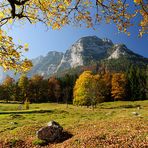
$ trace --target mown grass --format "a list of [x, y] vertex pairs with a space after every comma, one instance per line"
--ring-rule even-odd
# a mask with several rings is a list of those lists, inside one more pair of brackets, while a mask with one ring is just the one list
[[[144, 101], [126, 102], [119, 101], [117, 102], [111, 102], [103, 103], [99, 104], [95, 110], [91, 108], [83, 107], [79, 107], [71, 105], [68, 105], [68, 109], [65, 104], [44, 103], [38, 104], [30, 104], [30, 110], [18, 110], [19, 104], [6, 104], [0, 103], [0, 141], [14, 141], [17, 143], [15, 139], [23, 141], [29, 141], [27, 140], [34, 141], [36, 138], [36, 131], [41, 127], [46, 125], [50, 120], [54, 120], [60, 123], [64, 128], [66, 130], [70, 132], [74, 135], [72, 139], [74, 139], [65, 147], [71, 147], [72, 145], [79, 146], [92, 139], [86, 139], [92, 134], [96, 143], [96, 139], [102, 140], [107, 138], [109, 134], [116, 136], [120, 135], [118, 136], [129, 134], [129, 130], [132, 134], [132, 131], [139, 132], [138, 129], [139, 128], [143, 129], [143, 132], [136, 136], [138, 139], [146, 140], [148, 131], [146, 127], [148, 122], [148, 100]], [[92, 125], [96, 127], [93, 133]], [[132, 114], [137, 111], [138, 115]], [[60, 143], [55, 145], [61, 147]], [[63, 146], [66, 143], [62, 143]]]

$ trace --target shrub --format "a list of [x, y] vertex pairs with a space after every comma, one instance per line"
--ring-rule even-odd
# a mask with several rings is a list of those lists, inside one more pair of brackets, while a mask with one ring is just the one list
[[29, 107], [30, 102], [29, 102], [27, 98], [24, 104], [25, 106], [26, 111], [27, 109], [28, 111]]

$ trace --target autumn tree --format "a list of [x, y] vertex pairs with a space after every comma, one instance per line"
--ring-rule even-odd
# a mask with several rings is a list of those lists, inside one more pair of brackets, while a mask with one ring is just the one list
[[15, 82], [14, 84], [15, 81], [12, 77], [8, 76], [7, 75], [2, 84], [3, 90], [4, 99], [8, 101], [9, 100], [14, 100], [13, 93], [14, 95]]
[[114, 99], [115, 100], [120, 100], [124, 99], [125, 96], [126, 98], [126, 87], [125, 89], [126, 85], [126, 78], [124, 73], [114, 73], [112, 76], [112, 87], [111, 92], [112, 96]]
[[[4, 67], [4, 69], [17, 69], [17, 70], [21, 69], [27, 71], [31, 66], [31, 62], [25, 59], [21, 62], [21, 54], [20, 49], [25, 48], [25, 46], [19, 45], [18, 46], [13, 43], [12, 38], [8, 36], [2, 29], [4, 25], [13, 23], [17, 21], [22, 22], [28, 21], [32, 24], [39, 22], [41, 22], [47, 26], [49, 26], [55, 29], [59, 29], [64, 26], [68, 24], [82, 25], [86, 24], [86, 27], [94, 27], [102, 22], [111, 23], [115, 23], [119, 31], [124, 32], [130, 35], [130, 32], [127, 30], [132, 26], [140, 26], [140, 30], [139, 35], [141, 36], [145, 33], [147, 33], [148, 19], [148, 14], [147, 10], [148, 6], [146, 0], [134, 0], [130, 2], [126, 0], [115, 0], [117, 1], [111, 0], [112, 1], [104, 0], [93, 0], [95, 1], [87, 0], [47, 0], [49, 1], [43, 0], [1, 0], [0, 5], [0, 50], [0, 65]], [[138, 18], [139, 24], [133, 24], [134, 19]], [[132, 6], [134, 9], [130, 9]]]
[[75, 86], [74, 87], [74, 98], [73, 103], [76, 105], [81, 105], [90, 106], [94, 107], [97, 103], [103, 102], [104, 97], [103, 94], [104, 92], [102, 88], [100, 87], [102, 87], [102, 83], [100, 83], [104, 81], [100, 81], [100, 76], [98, 75], [93, 75], [91, 71], [84, 71], [79, 77], [76, 82]]

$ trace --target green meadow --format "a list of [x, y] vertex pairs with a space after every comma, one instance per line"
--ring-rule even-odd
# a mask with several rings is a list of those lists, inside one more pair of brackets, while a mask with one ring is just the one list
[[59, 104], [52, 103], [30, 104], [29, 106], [29, 110], [25, 110], [23, 104], [21, 110], [19, 110], [19, 104], [0, 103], [0, 147], [16, 147], [20, 148], [24, 146], [25, 148], [34, 147], [40, 147], [38, 141], [36, 135], [36, 131], [42, 127], [47, 125], [50, 120], [54, 120], [58, 122], [63, 127], [65, 131], [71, 134], [72, 136], [60, 142], [50, 143], [45, 146], [48, 147], [77, 147], [84, 147], [88, 148], [101, 147], [110, 147], [108, 146], [117, 147], [147, 147], [148, 145], [148, 100], [144, 101], [137, 101], [131, 102], [127, 101], [107, 102], [99, 104], [95, 109], [84, 107], [78, 107], [73, 105]]

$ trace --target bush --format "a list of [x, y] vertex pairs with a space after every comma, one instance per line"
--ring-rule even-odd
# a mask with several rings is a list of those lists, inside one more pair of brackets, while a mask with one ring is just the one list
[[30, 102], [29, 102], [27, 98], [24, 104], [25, 106], [26, 111], [27, 109], [28, 111], [29, 107]]

